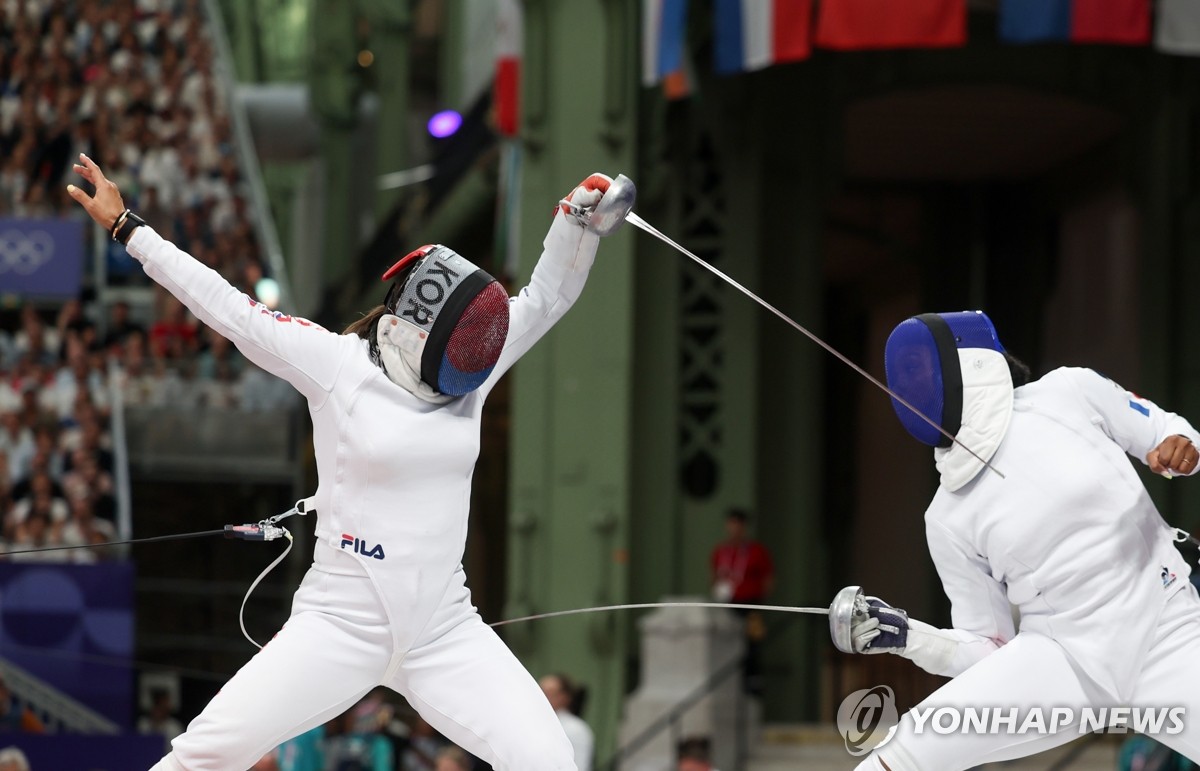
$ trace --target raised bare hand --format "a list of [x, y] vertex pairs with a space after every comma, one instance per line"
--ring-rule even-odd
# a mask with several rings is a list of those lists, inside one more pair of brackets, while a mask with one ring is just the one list
[[95, 196], [89, 196], [80, 188], [74, 185], [68, 185], [68, 192], [100, 226], [111, 232], [116, 221], [125, 208], [121, 195], [115, 183], [107, 179], [97, 164], [84, 154], [80, 153], [80, 163], [75, 164], [72, 169], [96, 188]]

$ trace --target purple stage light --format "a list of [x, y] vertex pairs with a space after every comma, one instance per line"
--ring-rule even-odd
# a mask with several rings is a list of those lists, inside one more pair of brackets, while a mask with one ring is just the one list
[[445, 138], [455, 133], [460, 127], [463, 121], [461, 114], [453, 110], [446, 110], [434, 114], [429, 120], [427, 124], [427, 128], [430, 134], [436, 138]]

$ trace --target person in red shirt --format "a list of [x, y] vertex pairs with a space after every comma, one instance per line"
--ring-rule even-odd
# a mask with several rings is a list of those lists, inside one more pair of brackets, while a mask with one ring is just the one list
[[[713, 596], [717, 601], [739, 604], [762, 604], [773, 587], [774, 579], [773, 563], [769, 550], [761, 543], [747, 537], [748, 513], [742, 509], [731, 509], [726, 518], [726, 539], [715, 547], [711, 555], [712, 587]], [[744, 666], [745, 686], [748, 693], [759, 695], [761, 691], [760, 645], [765, 630], [761, 613], [744, 609], [733, 610], [746, 620], [747, 646]]]
[[726, 540], [713, 549], [711, 559], [714, 598], [720, 602], [747, 604], [761, 603], [771, 591], [774, 579], [773, 565], [770, 553], [764, 545], [759, 542], [748, 538], [746, 533], [748, 518], [747, 512], [741, 509], [731, 509], [726, 518]]

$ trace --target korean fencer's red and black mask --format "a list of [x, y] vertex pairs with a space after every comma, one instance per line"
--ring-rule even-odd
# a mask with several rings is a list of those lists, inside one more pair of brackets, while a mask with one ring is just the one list
[[[454, 397], [466, 394], [480, 387], [495, 368], [507, 337], [509, 321], [509, 299], [502, 285], [485, 271], [447, 247], [435, 244], [423, 246], [407, 255], [383, 274], [383, 281], [393, 281], [384, 301], [387, 313], [381, 320], [376, 334], [382, 360], [391, 378], [404, 385], [405, 374], [417, 379], [436, 395]], [[408, 373], [392, 372], [401, 365]]]

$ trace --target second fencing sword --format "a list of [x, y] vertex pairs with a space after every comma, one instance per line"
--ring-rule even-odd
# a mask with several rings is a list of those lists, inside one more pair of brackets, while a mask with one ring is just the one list
[[628, 222], [670, 246], [745, 295], [804, 335], [918, 416], [944, 436], [960, 446], [994, 473], [1004, 478], [1003, 474], [972, 449], [964, 444], [935, 421], [814, 333], [725, 273], [679, 244], [632, 211], [636, 198], [636, 186], [628, 177], [618, 174], [595, 207], [584, 208], [564, 199], [561, 203], [590, 230], [600, 236], [615, 232], [624, 222]]
[[497, 621], [488, 625], [494, 628], [530, 621], [585, 614], [632, 610], [670, 608], [685, 608], [751, 610], [820, 615], [828, 615], [831, 609], [818, 607], [803, 607], [709, 602], [703, 601], [666, 601], [660, 602], [621, 604], [579, 608], [535, 614]]
[[535, 614], [494, 622], [488, 625], [494, 628], [521, 623], [575, 615], [644, 609], [678, 608], [725, 609], [738, 609], [828, 616], [831, 636], [836, 647], [844, 652], [853, 653], [851, 630], [855, 623], [866, 620], [868, 608], [861, 586], [848, 586], [839, 591], [829, 607], [805, 607], [706, 602], [702, 601], [673, 601], [611, 605], [580, 608]]

